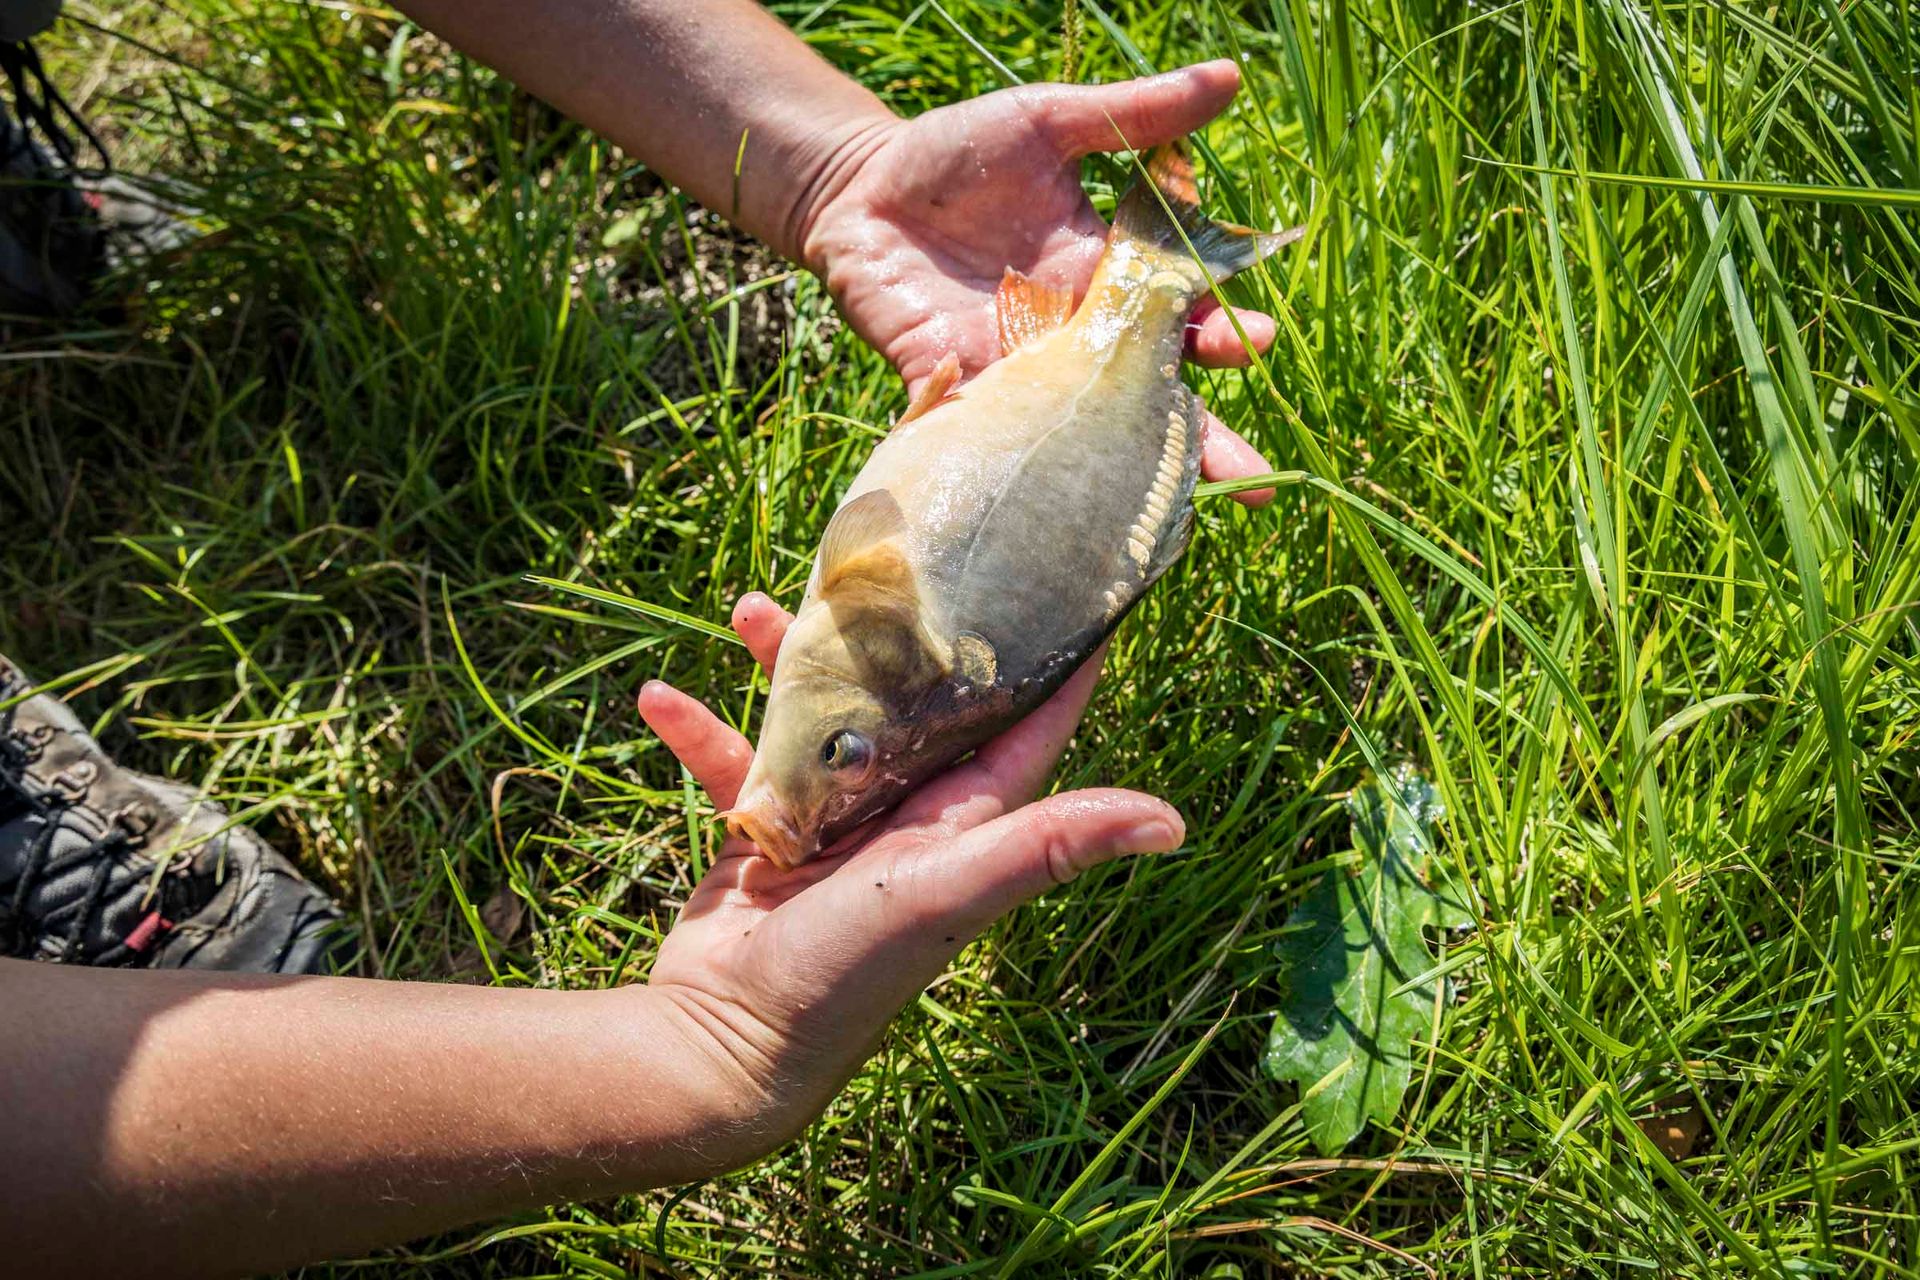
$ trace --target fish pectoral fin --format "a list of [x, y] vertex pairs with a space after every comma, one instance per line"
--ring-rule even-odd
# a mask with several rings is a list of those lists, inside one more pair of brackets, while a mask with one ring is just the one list
[[939, 656], [944, 649], [931, 634], [917, 608], [896, 598], [862, 593], [848, 599], [831, 600], [828, 605], [850, 660], [863, 683], [872, 689], [898, 691], [925, 687], [947, 676]]
[[1002, 355], [1008, 354], [1066, 325], [1073, 312], [1073, 296], [1071, 288], [1040, 283], [1008, 266], [996, 295], [996, 309]]
[[860, 495], [840, 508], [828, 524], [818, 554], [816, 592], [825, 599], [861, 592], [912, 597], [914, 590], [913, 572], [898, 541], [907, 528], [903, 513], [890, 493], [880, 488]]
[[961, 371], [957, 353], [950, 352], [940, 360], [906, 410], [896, 422], [896, 426], [910, 422], [937, 407], [952, 396]]
[[852, 665], [872, 687], [898, 689], [924, 686], [948, 675], [950, 646], [934, 633], [923, 610], [918, 576], [909, 557], [905, 536], [909, 527], [896, 501], [888, 491], [876, 488], [843, 505], [829, 523], [819, 551], [813, 593], [828, 607]]
[[996, 681], [998, 676], [996, 651], [990, 641], [976, 632], [962, 630], [955, 634], [952, 649], [952, 664], [954, 672], [979, 689], [990, 688]]

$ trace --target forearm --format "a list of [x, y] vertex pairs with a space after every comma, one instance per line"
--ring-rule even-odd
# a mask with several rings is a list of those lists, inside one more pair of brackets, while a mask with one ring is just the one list
[[197, 973], [89, 971], [0, 960], [0, 1207], [9, 1256], [24, 1274], [212, 1274], [255, 1271], [359, 1251], [478, 1218], [541, 1204], [696, 1179], [742, 1159], [742, 1137], [711, 1100], [727, 1091], [667, 1003], [641, 987], [607, 992], [552, 992], [336, 979], [287, 979]]
[[400, 8], [466, 52], [620, 145], [693, 196], [797, 262], [808, 210], [850, 173], [866, 145], [896, 119], [876, 97], [821, 59], [774, 18], [749, 0], [398, 0]]

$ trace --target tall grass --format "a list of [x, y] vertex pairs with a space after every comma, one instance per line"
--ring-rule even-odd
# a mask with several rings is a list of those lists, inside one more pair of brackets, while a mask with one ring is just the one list
[[[1281, 341], [1254, 371], [1196, 375], [1214, 407], [1293, 475], [1266, 511], [1204, 498], [1194, 551], [1129, 622], [1059, 782], [1146, 786], [1188, 815], [1190, 849], [1101, 871], [1006, 921], [904, 1014], [872, 1063], [805, 1138], [738, 1177], [466, 1231], [366, 1265], [398, 1275], [1085, 1275], [1920, 1274], [1920, 883], [1915, 883], [1920, 567], [1920, 33], [1909, 5], [1366, 0], [1256, 4], [827, 4], [775, 6], [823, 52], [909, 112], [1023, 79], [1106, 79], [1222, 53], [1242, 60], [1246, 90], [1207, 138], [1206, 203], [1257, 225], [1308, 224], [1308, 244], [1227, 287], [1280, 318]], [[743, 651], [711, 633], [744, 589], [797, 597], [825, 510], [904, 397], [886, 367], [839, 328], [818, 286], [762, 256], [633, 166], [393, 16], [353, 6], [198, 0], [167, 7], [76, 4], [54, 52], [129, 164], [191, 183], [207, 239], [123, 281], [133, 317], [17, 334], [0, 358], [5, 650], [52, 676], [131, 762], [213, 784], [363, 918], [372, 970], [397, 977], [585, 987], [639, 978], [706, 854], [705, 803], [633, 717], [632, 689], [660, 672], [751, 723], [760, 695]], [[1453, 991], [1397, 1124], [1328, 1159], [1311, 1150], [1294, 1091], [1257, 1070], [1283, 980], [1272, 945], [1292, 905], [1345, 847], [1340, 801], [1372, 756], [1416, 763], [1446, 799], [1441, 849], [1476, 895], [1477, 924], [1443, 948]], [[646, 602], [639, 614], [528, 580], [531, 574]], [[1125, 174], [1103, 161], [1087, 176], [1105, 197]]]

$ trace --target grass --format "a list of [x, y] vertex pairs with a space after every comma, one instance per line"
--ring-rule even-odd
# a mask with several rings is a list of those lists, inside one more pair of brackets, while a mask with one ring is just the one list
[[[777, 5], [826, 54], [910, 112], [1018, 79], [1105, 78], [1219, 53], [1242, 58], [1247, 89], [1208, 137], [1207, 203], [1257, 225], [1309, 224], [1311, 242], [1228, 288], [1280, 317], [1281, 341], [1259, 369], [1198, 377], [1214, 407], [1295, 476], [1264, 512], [1204, 498], [1195, 550], [1129, 623], [1060, 782], [1148, 786], [1188, 815], [1189, 850], [1106, 869], [1002, 923], [901, 1017], [873, 1062], [805, 1138], [743, 1174], [673, 1193], [561, 1208], [311, 1274], [1093, 1276], [1920, 1275], [1920, 880], [1916, 880], [1920, 601], [1920, 31], [1907, 5], [1370, 0], [1055, 5]], [[0, 556], [0, 646], [67, 691], [127, 760], [211, 785], [364, 919], [373, 969], [394, 977], [588, 987], [639, 978], [711, 840], [702, 801], [630, 711], [638, 682], [659, 672], [751, 723], [759, 700], [743, 650], [711, 634], [744, 589], [797, 597], [824, 511], [905, 397], [884, 365], [839, 328], [824, 297], [632, 165], [388, 13], [357, 6], [226, 0], [126, 7], [92, 0], [49, 48], [58, 74], [104, 125], [124, 166], [191, 182], [208, 238], [122, 281], [131, 315], [14, 334], [0, 356], [0, 497], [16, 535]], [[1289, 911], [1345, 845], [1341, 800], [1371, 755], [1425, 770], [1447, 802], [1439, 848], [1476, 892], [1478, 925], [1444, 949], [1456, 996], [1425, 1043], [1401, 1120], [1330, 1159], [1310, 1147], [1294, 1090], [1257, 1069], [1283, 982], [1273, 943]], [[648, 602], [624, 611], [528, 575]], [[1691, 1142], [1660, 1136], [1663, 1111], [1698, 1129]]]

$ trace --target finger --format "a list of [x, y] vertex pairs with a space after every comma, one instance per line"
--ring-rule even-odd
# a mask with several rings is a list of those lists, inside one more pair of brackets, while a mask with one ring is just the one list
[[640, 690], [636, 705], [644, 721], [700, 784], [717, 808], [724, 809], [732, 806], [754, 756], [750, 743], [698, 701], [660, 680], [650, 680]]
[[755, 660], [770, 676], [774, 668], [780, 644], [793, 617], [767, 595], [758, 591], [745, 594], [735, 603], [731, 617], [732, 627], [745, 643]]
[[1070, 740], [1089, 701], [1105, 659], [1107, 646], [1103, 644], [1065, 684], [1029, 715], [981, 747], [970, 760], [930, 782], [901, 806], [897, 816], [902, 825], [930, 825], [945, 833], [967, 830], [1028, 802], [1039, 792]]
[[1049, 889], [1069, 882], [1091, 867], [1123, 855], [1171, 851], [1185, 838], [1180, 813], [1162, 800], [1136, 791], [1102, 788], [1056, 794], [990, 821], [948, 841], [923, 847], [901, 857], [894, 872], [906, 918], [894, 927], [937, 925], [948, 935], [972, 934], [1019, 905]]
[[1143, 78], [1101, 86], [1049, 85], [1029, 90], [1036, 119], [1063, 158], [1076, 158], [1092, 152], [1140, 149], [1176, 140], [1196, 130], [1224, 110], [1239, 88], [1240, 70], [1231, 59], [1221, 59]]
[[1042, 788], [1075, 732], [1103, 668], [1108, 646], [1104, 642], [1060, 689], [1030, 715], [981, 747], [973, 759], [991, 778], [995, 794], [1009, 809], [1027, 802]]
[[1233, 307], [1231, 315], [1209, 296], [1189, 319], [1185, 334], [1187, 355], [1201, 365], [1219, 368], [1242, 368], [1252, 362], [1254, 355], [1270, 348], [1276, 336], [1276, 324], [1266, 313]]
[[954, 837], [902, 846], [877, 844], [863, 851], [755, 926], [755, 941], [782, 958], [774, 977], [801, 975], [799, 1001], [814, 1016], [860, 1021], [905, 1003], [992, 921], [1030, 898], [1114, 857], [1175, 849], [1185, 834], [1178, 812], [1155, 798], [1125, 790], [1092, 790], [1055, 795]]
[[[1231, 481], [1273, 472], [1273, 467], [1253, 446], [1209, 411], [1203, 410], [1201, 474], [1209, 481]], [[1244, 505], [1258, 507], [1272, 501], [1276, 492], [1272, 487], [1234, 492], [1231, 497]]]

